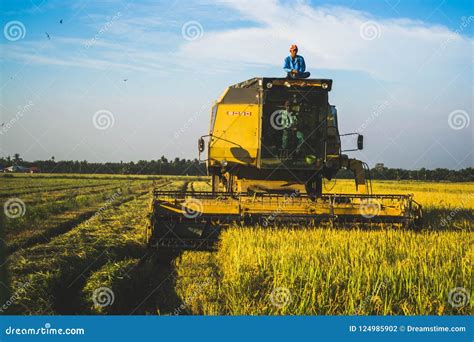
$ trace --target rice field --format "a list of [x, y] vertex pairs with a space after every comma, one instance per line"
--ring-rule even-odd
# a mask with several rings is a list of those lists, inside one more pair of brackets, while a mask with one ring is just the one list
[[[268, 229], [256, 227], [233, 227], [222, 233], [216, 252], [186, 252], [174, 254], [157, 253], [145, 246], [145, 227], [148, 220], [148, 205], [153, 187], [172, 190], [200, 191], [209, 189], [208, 178], [95, 175], [15, 175], [11, 177], [0, 177], [0, 200], [5, 209], [8, 201], [10, 211], [2, 211], [3, 252], [7, 254], [5, 265], [8, 272], [1, 280], [8, 289], [0, 311], [12, 314], [145, 314], [178, 315], [192, 314], [223, 315], [445, 315], [471, 314], [472, 308], [472, 263], [474, 255], [472, 224], [474, 209], [474, 183], [442, 183], [381, 181], [373, 183], [374, 193], [412, 193], [424, 209], [425, 223], [420, 231], [404, 231], [390, 227], [357, 229], [333, 229], [328, 226]], [[326, 182], [325, 189], [329, 192], [353, 192], [353, 181]]]
[[[466, 299], [472, 298], [472, 271], [474, 256], [473, 222], [474, 204], [474, 183], [435, 183], [380, 181], [373, 184], [375, 193], [412, 193], [424, 209], [424, 224], [420, 231], [394, 229], [389, 227], [361, 229], [335, 229], [324, 227], [314, 229], [266, 228], [235, 227], [222, 233], [217, 253], [199, 252], [186, 252], [174, 261], [178, 275], [177, 290], [193, 314], [209, 315], [434, 315], [471, 314], [473, 304]], [[327, 192], [354, 193], [353, 182], [343, 180], [324, 184]], [[456, 297], [466, 305], [451, 304]]]

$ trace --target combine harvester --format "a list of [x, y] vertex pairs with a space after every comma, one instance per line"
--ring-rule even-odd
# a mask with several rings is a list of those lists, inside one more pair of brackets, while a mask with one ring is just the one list
[[[212, 181], [212, 191], [203, 192], [167, 191], [154, 190], [151, 206], [150, 223], [147, 229], [147, 241], [150, 246], [175, 249], [204, 249], [213, 248], [221, 230], [231, 224], [271, 226], [313, 226], [321, 222], [328, 222], [333, 225], [384, 223], [407, 227], [418, 225], [422, 218], [421, 206], [413, 200], [413, 195], [372, 194], [369, 170], [364, 162], [349, 157], [341, 152], [341, 140], [338, 128], [338, 116], [335, 106], [329, 104], [328, 94], [332, 87], [332, 79], [316, 79], [254, 78], [228, 87], [212, 108], [209, 134], [202, 137], [198, 140], [199, 155], [207, 149], [206, 166]], [[332, 180], [341, 168], [351, 170], [354, 176], [357, 194], [324, 194], [322, 185], [323, 178]], [[363, 136], [357, 133], [344, 134], [357, 136], [357, 150], [363, 149]]]

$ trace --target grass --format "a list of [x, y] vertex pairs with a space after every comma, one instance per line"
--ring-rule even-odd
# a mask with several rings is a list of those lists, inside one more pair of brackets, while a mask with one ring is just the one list
[[[433, 183], [383, 181], [374, 183], [374, 193], [415, 193], [415, 199], [424, 206], [425, 223], [420, 232], [382, 228], [372, 230], [338, 229], [319, 227], [312, 229], [292, 229], [283, 227], [268, 229], [235, 227], [223, 232], [217, 253], [187, 252], [175, 261], [178, 276], [177, 289], [180, 296], [187, 301], [193, 314], [258, 315], [268, 314], [317, 315], [433, 315], [468, 314], [472, 311], [472, 303], [458, 308], [449, 304], [448, 296], [451, 289], [462, 287], [472, 296], [472, 261], [474, 257], [474, 242], [472, 232], [472, 221], [474, 205], [474, 183]], [[353, 182], [338, 180], [331, 192], [353, 193]], [[205, 290], [196, 295], [196, 286], [205, 280], [218, 278], [218, 286], [205, 282]], [[277, 295], [283, 291], [282, 298]]]
[[88, 218], [105, 205], [110, 204], [118, 203], [131, 194], [139, 192], [146, 192], [150, 185], [145, 183], [139, 183], [137, 184], [120, 184], [123, 186], [117, 187], [118, 186], [103, 188], [101, 192], [91, 191], [85, 193], [77, 192], [62, 192], [66, 194], [55, 200], [46, 201], [42, 195], [37, 201], [26, 202], [24, 207], [25, 211], [23, 216], [16, 218], [5, 217], [6, 225], [5, 239], [9, 250], [14, 250], [29, 245], [33, 242], [40, 241], [47, 241], [50, 236], [66, 229], [77, 222], [80, 219]]
[[[148, 220], [149, 191], [154, 183], [170, 190], [205, 191], [210, 187], [208, 178], [93, 175], [16, 175], [0, 179], [0, 202], [17, 195], [26, 205], [25, 215], [16, 219], [0, 216], [10, 254], [7, 260], [9, 279], [3, 274], [1, 280], [9, 284], [13, 301], [7, 312], [18, 314], [135, 314], [316, 315], [338, 314], [353, 315], [404, 315], [425, 314], [440, 315], [471, 314], [472, 304], [454, 308], [448, 301], [449, 290], [459, 287], [465, 288], [472, 298], [472, 262], [474, 255], [472, 224], [474, 205], [474, 183], [448, 183], [380, 181], [374, 182], [374, 193], [413, 193], [424, 209], [425, 223], [420, 231], [404, 231], [390, 228], [372, 229], [332, 229], [328, 227], [262, 229], [258, 227], [233, 227], [222, 233], [217, 252], [185, 252], [177, 257], [152, 254], [144, 245], [144, 230]], [[334, 192], [354, 193], [353, 181], [326, 182], [325, 189]], [[114, 297], [113, 305], [101, 306], [96, 304], [97, 289], [110, 288]], [[111, 196], [121, 188], [121, 196]]]
[[[147, 199], [145, 194], [140, 197], [131, 196], [128, 201], [117, 207], [113, 206], [104, 211], [98, 216], [93, 217], [90, 221], [85, 221], [66, 233], [54, 238], [50, 242], [19, 251], [10, 256], [9, 263], [9, 268], [12, 280], [12, 289], [18, 288], [18, 284], [28, 284], [28, 291], [21, 293], [10, 310], [14, 313], [39, 314], [69, 313], [73, 310], [86, 310], [88, 300], [78, 295], [85, 281], [96, 269], [109, 262], [141, 257], [147, 251], [144, 247], [144, 227], [147, 217], [146, 213]], [[75, 298], [71, 306], [71, 298]]]
[[[149, 191], [153, 185], [149, 181], [146, 186], [133, 186], [127, 191], [122, 191], [120, 196], [109, 202], [101, 201], [91, 217], [78, 222], [68, 230], [56, 236], [52, 236], [48, 241], [37, 241], [35, 245], [23, 247], [13, 252], [8, 258], [9, 283], [14, 299], [7, 312], [14, 314], [47, 314], [98, 313], [97, 308], [91, 306], [90, 288], [94, 284], [94, 279], [102, 280], [101, 274], [108, 274], [114, 282], [118, 282], [119, 274], [113, 272], [114, 268], [109, 266], [117, 264], [122, 268], [130, 260], [138, 260], [148, 253], [145, 244], [145, 228], [148, 218]], [[172, 186], [180, 187], [183, 181], [172, 180]], [[22, 235], [15, 231], [11, 231], [13, 238]], [[160, 183], [168, 183], [168, 179], [162, 179]], [[80, 200], [83, 205], [88, 202]], [[104, 280], [104, 286], [109, 284]], [[116, 303], [121, 303], [119, 297]], [[75, 212], [65, 211], [70, 214]]]
[[132, 272], [139, 266], [140, 259], [136, 258], [128, 258], [118, 261], [112, 261], [108, 262], [98, 270], [92, 273], [85, 283], [81, 294], [87, 306], [86, 311], [92, 314], [112, 314], [129, 309], [130, 297], [137, 293], [136, 282], [133, 276], [136, 273]]
[[[454, 309], [445, 302], [450, 289], [460, 286], [470, 289], [472, 276], [473, 242], [472, 236], [467, 232], [422, 233], [393, 231], [364, 231], [320, 229], [308, 230], [276, 229], [270, 232], [266, 229], [234, 228], [224, 233], [215, 259], [204, 261], [195, 260], [199, 266], [188, 260], [193, 253], [185, 254], [177, 264], [179, 274], [186, 274], [186, 268], [190, 268], [190, 272], [196, 272], [195, 268], [203, 267], [209, 272], [217, 269], [220, 279], [220, 285], [215, 294], [208, 290], [209, 299], [195, 298], [201, 302], [202, 314], [216, 314], [245, 315], [268, 314], [317, 315], [360, 314], [379, 315], [469, 314], [469, 307]], [[270, 298], [272, 291], [279, 288], [289, 289], [292, 301], [281, 307], [273, 304]], [[185, 291], [184, 297], [195, 290], [191, 283]], [[205, 270], [198, 273], [206, 274]]]

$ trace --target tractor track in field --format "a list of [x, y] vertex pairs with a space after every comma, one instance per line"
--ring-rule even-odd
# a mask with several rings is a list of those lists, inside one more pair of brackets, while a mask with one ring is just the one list
[[[126, 306], [114, 305], [108, 313], [119, 314], [157, 313], [151, 309], [157, 309], [152, 300], [156, 298], [153, 295], [149, 296], [140, 297], [146, 290], [152, 292], [158, 281], [160, 281], [160, 291], [154, 291], [163, 294], [162, 298], [167, 298], [164, 302], [169, 303], [170, 298], [174, 298], [172, 303], [176, 303], [178, 297], [173, 297], [173, 284], [169, 282], [173, 277], [163, 279], [163, 274], [162, 269], [166, 269], [172, 272], [171, 262], [165, 262], [171, 258], [160, 255], [158, 258], [156, 252], [148, 250], [144, 244], [139, 250], [130, 250], [121, 257], [112, 259], [114, 263], [119, 262], [128, 258], [139, 258], [137, 266], [126, 272], [128, 274], [126, 278], [131, 280], [132, 284], [125, 284], [125, 289], [123, 295], [116, 293], [116, 297], [125, 298]], [[83, 269], [72, 282], [67, 281], [68, 285], [59, 287], [55, 289], [55, 297], [52, 307], [57, 314], [69, 314], [92, 313], [89, 308], [85, 305], [84, 298], [84, 288], [90, 276], [95, 272], [99, 271], [108, 261], [108, 251], [103, 251], [84, 269]], [[145, 196], [150, 196], [150, 190], [137, 193], [134, 197], [120, 203], [116, 203], [113, 207], [117, 209], [122, 206], [133, 200], [141, 200]], [[154, 188], [164, 188], [173, 183], [172, 181], [164, 180], [156, 184]], [[138, 290], [130, 292], [130, 286]], [[166, 304], [170, 307], [173, 304]]]
[[[78, 225], [94, 216], [99, 210], [105, 206], [110, 207], [115, 207], [141, 196], [149, 192], [149, 190], [145, 190], [129, 194], [130, 195], [123, 199], [109, 204], [99, 203], [87, 208], [81, 208], [65, 211], [53, 216], [58, 222], [50, 228], [43, 229], [39, 234], [34, 234], [30, 237], [24, 240], [7, 244], [7, 255], [12, 254], [21, 249], [25, 248], [29, 248], [39, 244], [45, 244], [55, 237], [65, 233], [72, 229]], [[105, 190], [111, 190], [114, 188], [112, 187], [86, 193], [82, 195], [93, 195]], [[74, 213], [73, 217], [64, 219], [65, 216], [70, 215]], [[165, 179], [157, 184], [160, 185], [167, 182]], [[122, 186], [117, 187], [124, 188], [123, 183]]]
[[[144, 186], [139, 186], [128, 188], [122, 186], [120, 188], [125, 188], [132, 192], [125, 197], [117, 201], [110, 203], [106, 199], [90, 204], [92, 205], [75, 208], [69, 208], [65, 211], [61, 211], [52, 215], [46, 220], [44, 224], [35, 221], [31, 222], [31, 226], [38, 226], [34, 231], [28, 230], [17, 233], [17, 237], [27, 233], [31, 235], [25, 239], [14, 240], [7, 243], [7, 255], [11, 254], [22, 248], [28, 248], [35, 245], [49, 242], [52, 238], [65, 233], [81, 223], [87, 220], [104, 207], [112, 207], [120, 205], [126, 199], [130, 200], [135, 196], [140, 196], [149, 190], [142, 191]], [[81, 195], [88, 196], [93, 196], [98, 193], [105, 191], [110, 191], [115, 188], [111, 187], [92, 191], [92, 193], [86, 193]], [[69, 197], [72, 199], [75, 195]], [[41, 202], [39, 205], [45, 204]]]
[[[191, 313], [187, 304], [178, 294], [176, 290], [176, 285], [178, 276], [175, 266], [175, 261], [180, 258], [184, 251], [152, 251], [148, 250], [147, 256], [140, 260], [132, 275], [132, 279], [138, 279], [138, 283], [139, 293], [143, 293], [143, 296], [135, 296], [131, 298], [129, 304], [117, 310], [111, 311], [112, 314], [131, 315], [157, 314], [162, 315], [187, 315]], [[185, 181], [177, 190], [183, 194], [188, 194], [192, 195], [195, 192], [194, 181]], [[145, 273], [146, 277], [142, 277]]]
[[[94, 216], [104, 205], [97, 206], [90, 210], [81, 213], [77, 216], [62, 222], [52, 228], [46, 230], [39, 235], [34, 236], [17, 244], [9, 245], [7, 247], [7, 255], [13, 254], [20, 249], [29, 248], [41, 244], [46, 244], [54, 238], [69, 231]], [[111, 203], [109, 206], [110, 208], [119, 206], [134, 199], [149, 193], [148, 189], [147, 191], [138, 192], [120, 201]]]
[[68, 190], [82, 189], [87, 188], [92, 188], [117, 184], [119, 185], [121, 183], [115, 183], [111, 182], [113, 183], [106, 183], [90, 185], [61, 187], [55, 188], [53, 188], [37, 189], [33, 191], [26, 190], [26, 191], [13, 192], [5, 193], [0, 193], [0, 198], [6, 198], [18, 196], [23, 195], [35, 194], [37, 193], [48, 192], [48, 193], [61, 191]]
[[128, 272], [129, 282], [123, 282], [115, 288], [115, 297], [120, 299], [121, 303], [117, 303], [114, 306], [107, 310], [107, 314], [124, 315], [144, 315], [153, 314], [166, 315], [187, 314], [186, 306], [176, 291], [176, 287], [177, 273], [174, 264], [177, 257], [178, 259], [183, 252], [163, 252], [146, 250], [145, 255], [140, 259], [135, 267]]
[[[150, 190], [137, 193], [107, 207], [107, 212], [96, 219], [100, 220], [89, 227], [81, 227], [84, 223], [95, 218], [86, 219], [73, 225], [68, 226], [66, 230], [49, 237], [47, 241], [38, 241], [27, 248], [22, 248], [9, 255], [7, 260], [11, 275], [15, 280], [23, 283], [28, 282], [32, 293], [26, 298], [18, 300], [18, 305], [14, 305], [11, 309], [11, 314], [71, 314], [90, 313], [82, 293], [83, 288], [89, 276], [109, 261], [119, 261], [125, 258], [138, 258], [145, 254], [143, 248], [137, 242], [110, 244], [105, 240], [101, 240], [96, 246], [95, 237], [101, 230], [103, 221], [108, 226], [103, 229], [126, 233], [135, 223], [129, 222], [120, 215], [115, 220], [113, 217], [115, 212], [125, 213], [134, 200], [145, 202], [144, 196], [150, 196]], [[78, 226], [77, 233], [69, 236], [63, 235], [72, 231]], [[74, 250], [75, 243], [80, 248], [77, 254]], [[85, 243], [87, 247], [84, 249], [79, 246]], [[27, 266], [21, 264], [28, 260]], [[105, 232], [103, 236], [113, 233]], [[35, 302], [39, 299], [40, 303]]]
[[117, 185], [112, 186], [109, 185], [98, 188], [93, 188], [86, 192], [80, 192], [81, 189], [74, 189], [74, 191], [63, 195], [58, 193], [57, 197], [43, 198], [39, 200], [35, 199], [27, 199], [22, 201], [27, 205], [34, 205], [41, 204], [52, 201], [60, 201], [69, 199], [73, 197], [82, 196], [88, 196], [93, 195], [109, 190], [115, 190], [124, 187]]
[[[184, 251], [163, 251], [151, 250], [145, 246], [145, 253], [134, 268], [127, 273], [132, 284], [128, 283], [123, 284], [123, 293], [127, 294], [122, 297], [120, 285], [115, 297], [126, 298], [122, 303], [117, 303], [107, 311], [108, 314], [123, 315], [141, 315], [152, 314], [167, 315], [190, 314], [186, 305], [177, 293], [176, 289], [177, 273], [175, 267], [175, 260], [181, 256]], [[190, 193], [194, 193], [193, 181], [184, 180], [177, 190], [183, 194]], [[167, 186], [172, 183], [168, 183], [163, 186]]]
[[[29, 283], [31, 294], [26, 298], [18, 300], [18, 305], [13, 306], [11, 314], [89, 314], [106, 313], [126, 315], [149, 314], [172, 314], [178, 309], [184, 314], [183, 304], [175, 291], [176, 277], [174, 262], [182, 253], [166, 253], [149, 250], [144, 243], [136, 240], [136, 234], [140, 232], [147, 213], [147, 199], [150, 195], [150, 189], [134, 194], [110, 205], [97, 221], [93, 218], [95, 211], [90, 211], [49, 231], [45, 237], [32, 239], [10, 250], [8, 261], [13, 267], [11, 271], [14, 282]], [[128, 260], [136, 260], [137, 264], [124, 275], [112, 279], [117, 299], [117, 303], [107, 311], [95, 311], [92, 301], [91, 293], [87, 292], [90, 287], [90, 281], [107, 270], [108, 263], [119, 264]], [[154, 188], [165, 188], [175, 183], [174, 189], [186, 192], [189, 182], [185, 181], [176, 182], [164, 179]], [[80, 227], [89, 220], [94, 220], [90, 227]], [[104, 236], [95, 242], [100, 231], [104, 231]], [[64, 234], [74, 231], [78, 227], [77, 232], [69, 236]], [[74, 244], [79, 248], [78, 253], [74, 252]]]

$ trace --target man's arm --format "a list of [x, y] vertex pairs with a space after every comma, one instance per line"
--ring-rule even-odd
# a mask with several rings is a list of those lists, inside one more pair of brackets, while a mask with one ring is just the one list
[[299, 72], [305, 72], [306, 68], [305, 61], [303, 57], [301, 55], [300, 57], [300, 68]]
[[292, 69], [290, 65], [290, 62], [289, 57], [286, 57], [284, 61], [283, 69], [287, 72], [288, 72], [288, 73], [292, 71]]

